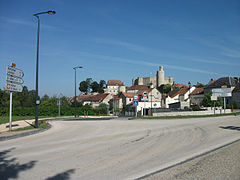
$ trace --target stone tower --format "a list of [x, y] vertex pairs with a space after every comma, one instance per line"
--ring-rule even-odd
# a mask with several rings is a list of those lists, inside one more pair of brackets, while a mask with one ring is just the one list
[[157, 84], [156, 82], [157, 86], [157, 87], [162, 86], [160, 85], [165, 84], [165, 77], [164, 73], [163, 66], [160, 66], [159, 69], [159, 71], [157, 71]]

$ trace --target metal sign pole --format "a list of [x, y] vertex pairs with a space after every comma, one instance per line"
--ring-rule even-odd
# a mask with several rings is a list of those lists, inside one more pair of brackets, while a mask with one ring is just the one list
[[12, 128], [12, 92], [10, 92], [10, 102], [9, 115], [9, 129], [11, 132]]
[[224, 115], [226, 112], [226, 98], [224, 96]]

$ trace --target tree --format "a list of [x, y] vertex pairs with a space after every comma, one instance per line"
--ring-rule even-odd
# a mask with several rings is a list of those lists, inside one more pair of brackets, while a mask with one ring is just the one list
[[90, 88], [92, 87], [90, 87], [92, 82], [92, 78], [88, 78], [84, 81], [80, 82], [79, 89], [80, 91], [86, 93], [84, 94], [88, 94], [90, 92]]
[[169, 84], [163, 84], [157, 88], [159, 92], [161, 92], [163, 95], [164, 93], [167, 94], [171, 91], [171, 87], [173, 87]]
[[[212, 100], [211, 102], [211, 97], [212, 93], [211, 92], [206, 94], [205, 94], [202, 102], [201, 105], [205, 107], [213, 107], [214, 106], [214, 102]], [[218, 106], [222, 106], [222, 102], [223, 103], [221, 98], [218, 97], [217, 101], [215, 102], [215, 106], [218, 107]]]
[[98, 92], [99, 90], [99, 84], [95, 81], [91, 83], [90, 87], [92, 90], [92, 92]]
[[41, 98], [41, 102], [49, 100], [49, 96], [46, 94]]
[[103, 114], [107, 114], [108, 110], [107, 105], [103, 103], [102, 103], [94, 110], [98, 113]]
[[106, 88], [106, 82], [104, 80], [100, 80], [99, 84], [99, 88], [98, 93], [104, 93], [104, 89]]

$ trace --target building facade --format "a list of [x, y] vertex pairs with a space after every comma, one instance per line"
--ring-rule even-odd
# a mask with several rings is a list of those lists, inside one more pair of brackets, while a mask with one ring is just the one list
[[124, 92], [126, 91], [126, 87], [125, 86], [121, 80], [110, 80], [107, 82], [107, 86], [105, 90], [104, 91], [105, 93], [109, 93], [113, 95], [116, 95], [120, 92]]

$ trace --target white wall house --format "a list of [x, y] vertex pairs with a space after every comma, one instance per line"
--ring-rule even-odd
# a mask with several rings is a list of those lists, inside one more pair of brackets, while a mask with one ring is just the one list
[[107, 82], [107, 86], [105, 90], [104, 91], [105, 93], [109, 93], [113, 95], [116, 95], [120, 92], [125, 92], [126, 90], [126, 88], [124, 84], [119, 80], [110, 80]]
[[[169, 96], [165, 97], [162, 102], [162, 106], [166, 108], [169, 108], [171, 104], [183, 102], [187, 102], [189, 105], [190, 107], [190, 100], [189, 96], [191, 92], [192, 93], [196, 87], [193, 87], [189, 88], [184, 88], [175, 90], [171, 92]], [[183, 103], [184, 105], [187, 103]]]

